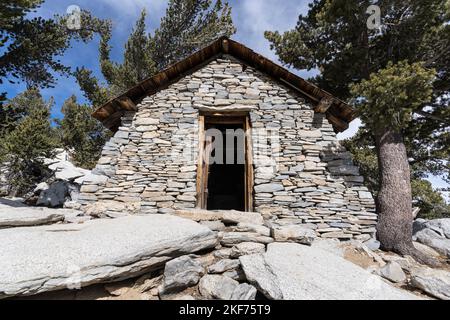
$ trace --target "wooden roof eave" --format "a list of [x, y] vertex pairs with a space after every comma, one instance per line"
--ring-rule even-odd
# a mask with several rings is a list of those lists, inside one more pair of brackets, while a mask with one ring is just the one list
[[120, 124], [120, 112], [131, 111], [137, 111], [136, 104], [144, 97], [155, 93], [163, 89], [197, 67], [201, 65], [220, 54], [229, 54], [237, 58], [249, 66], [266, 74], [297, 91], [306, 98], [312, 101], [316, 106], [316, 112], [325, 113], [337, 132], [345, 131], [353, 119], [355, 114], [354, 109], [344, 102], [324, 90], [296, 75], [268, 59], [239, 43], [226, 37], [221, 37], [210, 45], [196, 52], [190, 56], [170, 66], [152, 77], [145, 80], [130, 89], [125, 93], [109, 101], [95, 111], [92, 115], [97, 119], [102, 122], [105, 127], [112, 130], [116, 130]]

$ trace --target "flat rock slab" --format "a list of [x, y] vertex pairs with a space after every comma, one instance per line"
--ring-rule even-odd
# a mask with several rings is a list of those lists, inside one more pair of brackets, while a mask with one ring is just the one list
[[225, 223], [230, 224], [249, 223], [257, 225], [262, 225], [264, 222], [263, 218], [260, 213], [252, 212], [243, 212], [231, 210], [226, 210], [210, 211], [198, 209], [192, 209], [188, 210], [177, 210], [174, 215], [184, 218], [199, 222], [204, 221], [221, 221]]
[[20, 208], [10, 207], [2, 207], [0, 210], [0, 228], [5, 228], [25, 226], [35, 226], [49, 224], [65, 220], [65, 214], [61, 213], [57, 210], [53, 209], [42, 208], [24, 207]]
[[218, 242], [217, 235], [209, 229], [192, 221], [168, 215], [150, 215], [146, 216], [132, 216], [109, 220], [94, 220], [81, 224], [71, 224], [9, 229], [0, 230], [0, 297], [35, 294], [55, 290], [77, 288], [97, 283], [118, 281], [134, 277], [161, 267], [166, 262], [172, 258], [214, 247]]
[[321, 249], [292, 243], [273, 243], [268, 245], [268, 251], [264, 254], [250, 255], [239, 258], [248, 280], [253, 284], [270, 299], [301, 300], [412, 300], [420, 298], [410, 293], [396, 288], [383, 281], [381, 278], [334, 254]]

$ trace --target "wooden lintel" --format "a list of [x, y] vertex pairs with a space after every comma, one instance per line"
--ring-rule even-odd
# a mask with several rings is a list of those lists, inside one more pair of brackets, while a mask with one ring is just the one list
[[315, 112], [320, 113], [326, 113], [332, 105], [333, 103], [333, 98], [329, 97], [323, 97], [316, 106], [314, 110]]

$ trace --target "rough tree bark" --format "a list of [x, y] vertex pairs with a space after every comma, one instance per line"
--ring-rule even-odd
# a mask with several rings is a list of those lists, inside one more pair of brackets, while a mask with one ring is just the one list
[[405, 144], [401, 133], [389, 128], [384, 128], [379, 130], [376, 135], [377, 150], [380, 176], [380, 190], [377, 199], [377, 209], [379, 217], [379, 221], [377, 227], [378, 238], [383, 249], [388, 251], [392, 251], [402, 255], [409, 255], [419, 262], [431, 265], [437, 265], [437, 261], [430, 257], [426, 256], [420, 252], [414, 247], [412, 239], [412, 227], [413, 223], [412, 208], [412, 196], [410, 178], [410, 169]]

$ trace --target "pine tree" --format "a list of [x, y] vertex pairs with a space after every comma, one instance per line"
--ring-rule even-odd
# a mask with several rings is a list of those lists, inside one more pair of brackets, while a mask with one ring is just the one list
[[[0, 5], [0, 85], [6, 78], [8, 82], [24, 81], [29, 88], [36, 87], [48, 87], [55, 84], [55, 74], [70, 75], [70, 68], [62, 64], [58, 58], [71, 46], [71, 40], [79, 40], [86, 42], [92, 39], [94, 33], [102, 33], [109, 28], [110, 22], [95, 18], [87, 11], [81, 11], [81, 29], [73, 30], [67, 28], [67, 16], [56, 16], [50, 19], [45, 19], [41, 17], [28, 18], [27, 14], [34, 11], [42, 5], [45, 0], [1, 0]], [[5, 100], [5, 93], [0, 93], [0, 102]]]
[[[428, 161], [410, 161], [411, 169], [411, 183], [413, 202], [414, 206], [420, 209], [418, 217], [426, 219], [433, 219], [446, 218], [450, 217], [450, 205], [446, 203], [443, 195], [439, 189], [434, 189], [429, 181], [426, 180], [429, 174], [433, 172], [434, 165], [428, 166], [426, 164], [440, 159], [429, 154], [425, 154]], [[372, 136], [366, 127], [360, 129], [356, 136], [343, 141], [343, 145], [352, 153], [354, 162], [360, 169], [361, 174], [365, 177], [366, 184], [373, 194], [377, 195], [380, 187], [379, 182], [379, 174], [377, 156], [375, 146], [375, 141], [371, 138]], [[405, 140], [408, 154], [414, 153], [409, 150], [420, 150], [420, 148], [415, 148], [407, 141]], [[433, 149], [430, 153], [438, 151], [440, 149]]]
[[53, 101], [45, 102], [37, 89], [30, 89], [16, 97], [11, 103], [16, 107], [27, 111], [24, 115], [15, 122], [15, 127], [5, 133], [0, 142], [0, 162], [8, 166], [9, 172], [7, 177], [10, 183], [10, 193], [14, 195], [22, 195], [28, 192], [37, 183], [41, 182], [49, 173], [47, 166], [43, 163], [45, 158], [51, 158], [54, 154], [55, 148], [59, 146], [54, 129], [51, 125], [50, 115], [50, 111]]
[[63, 145], [70, 153], [74, 164], [80, 167], [88, 169], [92, 169], [95, 165], [100, 155], [101, 150], [106, 140], [109, 136], [105, 131], [101, 124], [91, 116], [92, 108], [86, 105], [82, 105], [78, 104], [75, 96], [72, 96], [64, 102], [62, 109], [64, 115], [63, 119], [58, 121], [60, 138]]
[[100, 64], [103, 75], [107, 82], [107, 86], [100, 85], [98, 80], [92, 76], [92, 72], [84, 68], [78, 69], [75, 73], [79, 84], [85, 95], [93, 105], [98, 107], [113, 97], [123, 92], [171, 64], [178, 61], [223, 35], [231, 36], [235, 31], [231, 16], [231, 9], [228, 3], [224, 3], [220, 0], [170, 0], [165, 15], [162, 19], [159, 27], [153, 34], [147, 34], [145, 22], [146, 15], [144, 10], [134, 28], [126, 44], [122, 63], [113, 62], [110, 58], [111, 48], [109, 44], [111, 37], [111, 29], [103, 33], [100, 45]]
[[450, 218], [450, 205], [446, 203], [445, 199], [443, 198], [442, 194], [433, 189], [432, 184], [428, 181], [420, 179], [415, 179], [411, 182], [413, 201], [414, 204], [422, 210], [419, 213], [421, 218], [430, 219], [435, 219]]
[[12, 99], [6, 104], [0, 107], [0, 138], [14, 129], [19, 121], [29, 114], [28, 104], [33, 105], [39, 104], [40, 100], [40, 96], [36, 94], [35, 90], [28, 90]]
[[369, 80], [363, 80], [358, 84], [352, 85], [350, 91], [355, 98], [353, 102], [357, 107], [362, 120], [370, 129], [374, 133], [376, 145], [379, 173], [379, 190], [377, 198], [377, 206], [379, 217], [379, 222], [377, 228], [377, 237], [383, 245], [384, 249], [415, 257], [422, 262], [428, 262], [414, 247], [412, 241], [412, 197], [410, 167], [402, 130], [411, 123], [414, 110], [431, 101], [433, 89], [432, 85], [435, 77], [435, 71], [426, 69], [420, 63], [410, 64], [404, 61], [394, 65], [390, 62], [387, 67], [371, 75]]
[[108, 83], [111, 94], [117, 95], [125, 91], [136, 84], [152, 75], [157, 71], [155, 63], [152, 58], [152, 53], [150, 45], [150, 39], [146, 32], [146, 26], [145, 21], [146, 15], [145, 10], [143, 10], [125, 46], [124, 57], [122, 64], [110, 61], [110, 52], [111, 48], [109, 47], [110, 33], [103, 36], [100, 47], [101, 59], [101, 69], [104, 76]]

